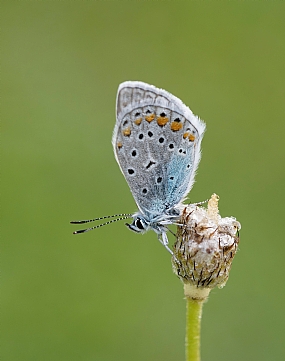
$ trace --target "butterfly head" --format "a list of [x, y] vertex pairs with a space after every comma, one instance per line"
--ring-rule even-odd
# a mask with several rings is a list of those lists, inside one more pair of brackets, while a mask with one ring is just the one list
[[151, 228], [150, 225], [149, 221], [148, 221], [140, 214], [136, 214], [133, 216], [133, 220], [131, 224], [126, 223], [126, 226], [131, 230], [138, 233], [143, 233], [147, 231]]
[[133, 220], [131, 224], [127, 223], [126, 224], [127, 227], [131, 230], [137, 233], [144, 233], [149, 230], [152, 230], [158, 234], [161, 234], [167, 232], [167, 230], [166, 226], [171, 224], [176, 220], [180, 213], [178, 209], [173, 209], [169, 211], [169, 214], [160, 215], [155, 217], [148, 217], [142, 213], [138, 212], [133, 215]]

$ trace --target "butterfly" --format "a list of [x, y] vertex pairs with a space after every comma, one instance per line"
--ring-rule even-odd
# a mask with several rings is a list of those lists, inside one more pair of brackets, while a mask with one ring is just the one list
[[[140, 81], [126, 81], [119, 85], [117, 94], [116, 113], [116, 122], [113, 134], [112, 141], [115, 157], [122, 172], [128, 184], [138, 208], [137, 212], [133, 214], [123, 214], [98, 218], [86, 221], [74, 221], [70, 223], [84, 223], [100, 219], [109, 218], [118, 216], [122, 218], [114, 219], [102, 225], [123, 219], [132, 218], [132, 222], [126, 224], [133, 232], [142, 233], [152, 229], [158, 236], [159, 240], [171, 254], [172, 252], [168, 246], [167, 226], [178, 222], [182, 211], [184, 207], [182, 203], [193, 186], [195, 174], [201, 157], [201, 142], [206, 128], [205, 123], [196, 116], [192, 112], [181, 100], [164, 90]], [[82, 233], [101, 226], [101, 225], [74, 232], [75, 233]]]

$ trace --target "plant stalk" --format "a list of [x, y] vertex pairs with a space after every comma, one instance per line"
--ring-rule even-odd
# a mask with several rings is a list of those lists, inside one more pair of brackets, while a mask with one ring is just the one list
[[186, 305], [186, 334], [185, 341], [186, 361], [200, 361], [200, 341], [201, 327], [202, 309], [204, 300], [194, 300], [186, 296], [187, 307]]

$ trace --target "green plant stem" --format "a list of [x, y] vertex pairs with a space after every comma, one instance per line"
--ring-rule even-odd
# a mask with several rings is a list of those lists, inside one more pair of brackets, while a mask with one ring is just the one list
[[186, 361], [200, 361], [200, 338], [201, 322], [203, 302], [205, 301], [200, 300], [194, 300], [187, 297], [186, 300], [187, 304], [186, 311], [186, 336], [185, 341], [186, 357]]

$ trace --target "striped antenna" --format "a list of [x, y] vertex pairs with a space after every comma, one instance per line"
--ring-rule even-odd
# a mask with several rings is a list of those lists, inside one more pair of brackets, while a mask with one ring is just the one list
[[111, 218], [116, 217], [120, 217], [109, 221], [99, 225], [91, 227], [86, 229], [78, 230], [72, 233], [75, 234], [84, 233], [103, 226], [122, 220], [132, 217], [132, 214], [115, 214], [117, 215], [107, 216], [106, 216], [89, 220], [73, 221], [69, 222], [72, 224], [82, 224], [91, 222], [99, 220]]

